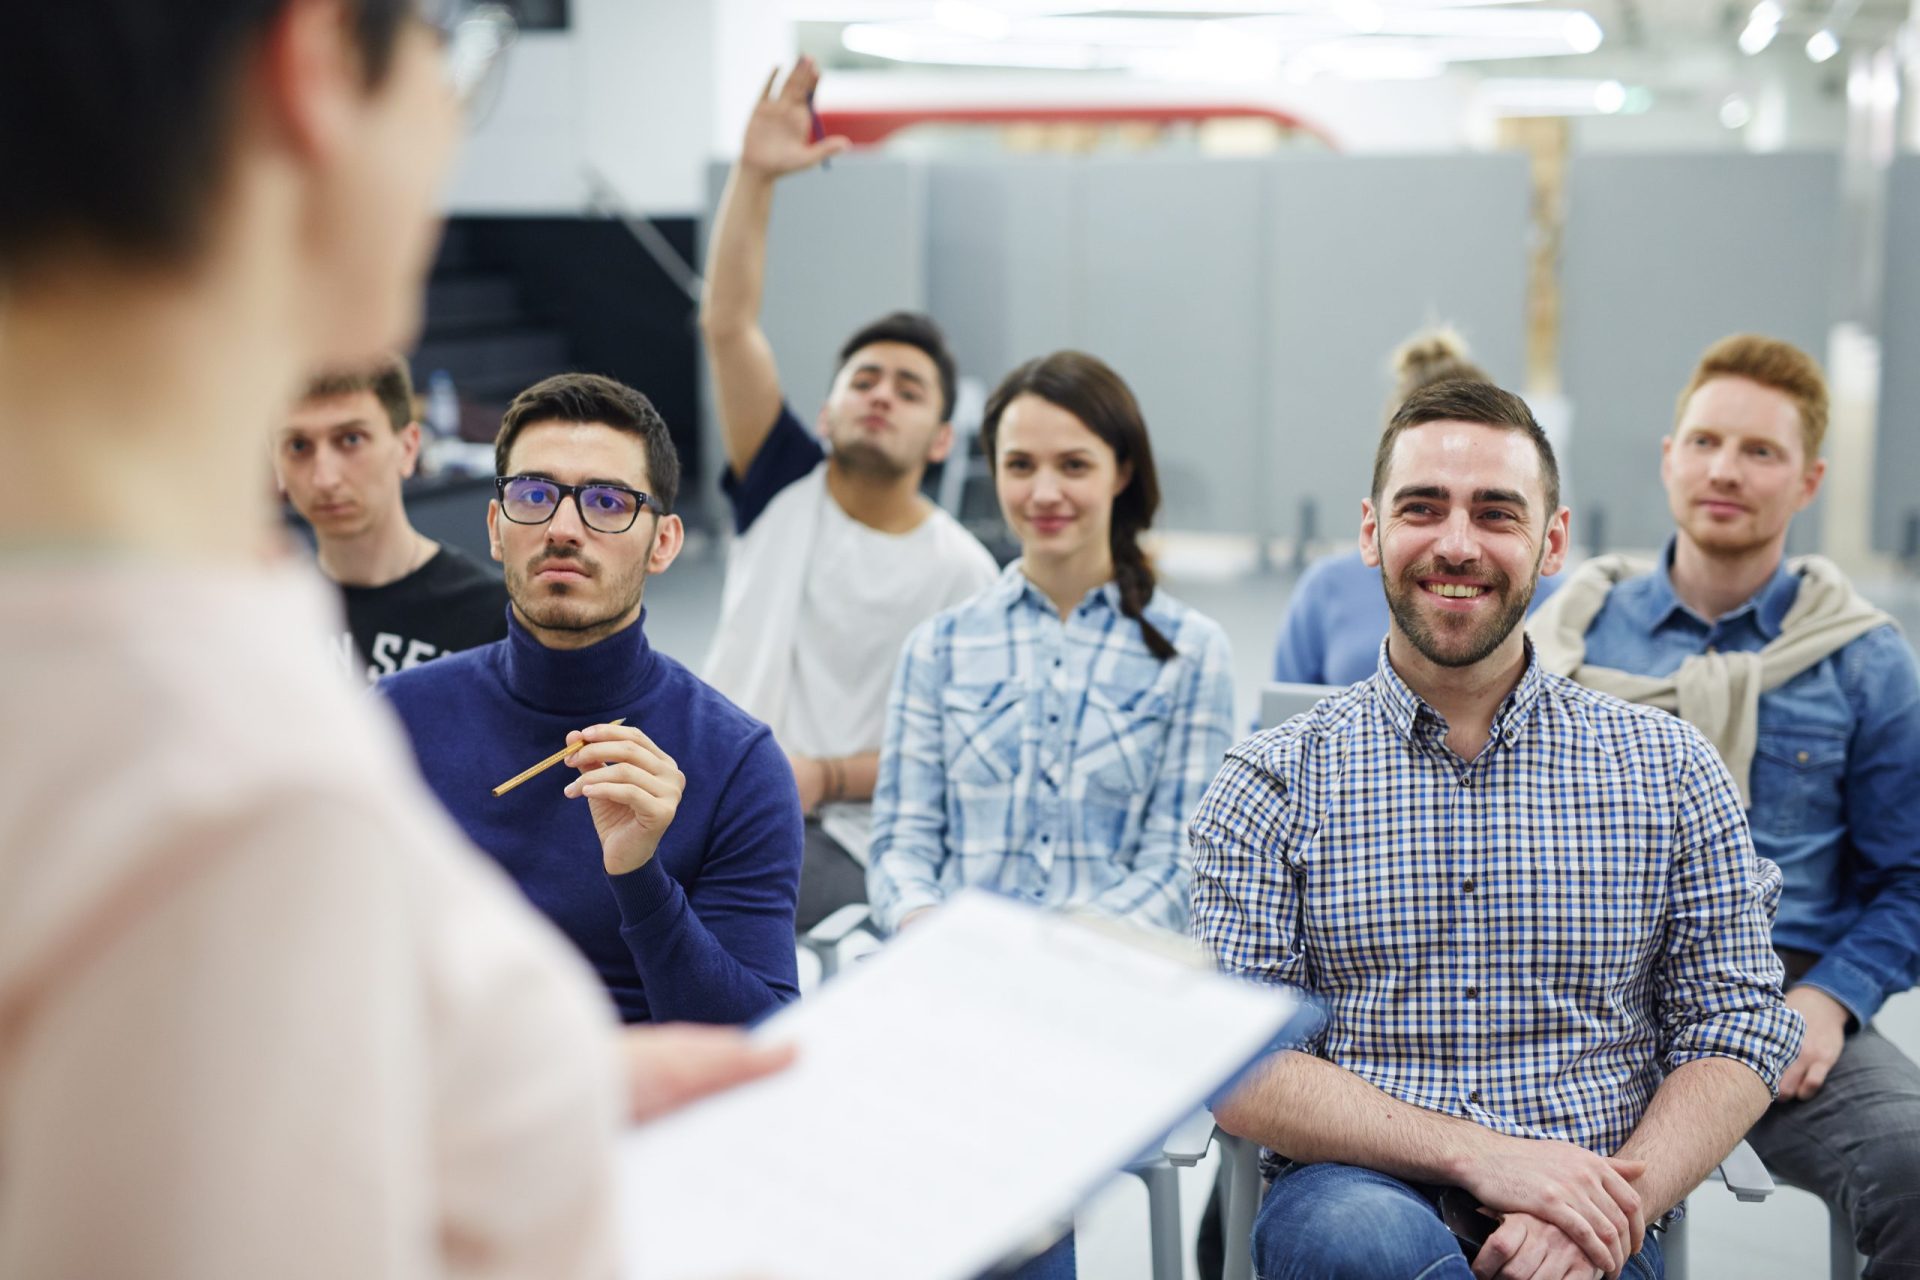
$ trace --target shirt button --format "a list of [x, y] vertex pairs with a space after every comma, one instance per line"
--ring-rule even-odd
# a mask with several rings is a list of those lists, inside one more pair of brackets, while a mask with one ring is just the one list
[[1807, 763], [1810, 757], [1807, 751], [1802, 750], [1798, 752], [1796, 758], [1798, 762], [1803, 764]]
[[1469, 776], [1462, 776], [1460, 779], [1460, 786], [1464, 788], [1470, 787], [1471, 783], [1471, 780]]
[[1476, 881], [1471, 878], [1465, 878], [1461, 884], [1461, 889], [1464, 894], [1471, 894], [1475, 892], [1476, 888]]
[[1044, 844], [1050, 844], [1051, 840], [1051, 834], [1042, 834], [1041, 841]]
[[1058, 723], [1061, 717], [1056, 713], [1048, 715], [1049, 723]]
[[1480, 1092], [1476, 1089], [1469, 1092], [1468, 1099], [1469, 1102], [1477, 1105], [1482, 1101]]
[[1476, 999], [1479, 993], [1477, 986], [1469, 986], [1465, 988], [1464, 995], [1466, 999], [1471, 1000]]

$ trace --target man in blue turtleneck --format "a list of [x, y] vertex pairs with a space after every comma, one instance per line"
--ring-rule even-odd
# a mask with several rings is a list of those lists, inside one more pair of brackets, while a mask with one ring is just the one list
[[[507, 409], [496, 444], [497, 496], [487, 513], [492, 555], [503, 563], [511, 604], [507, 639], [399, 673], [379, 685], [403, 720], [428, 783], [478, 847], [493, 856], [598, 969], [625, 1021], [745, 1022], [797, 996], [793, 928], [804, 834], [793, 772], [768, 729], [646, 641], [642, 600], [646, 578], [668, 568], [682, 546], [683, 526], [672, 512], [679, 463], [665, 424], [645, 397], [609, 378], [569, 373], [524, 390]], [[569, 742], [582, 747], [562, 764], [497, 797], [491, 790]]]

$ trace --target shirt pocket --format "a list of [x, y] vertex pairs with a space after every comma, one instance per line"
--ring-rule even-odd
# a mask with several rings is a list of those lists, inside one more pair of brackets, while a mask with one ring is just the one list
[[1019, 769], [1023, 722], [1023, 690], [1012, 680], [983, 684], [950, 686], [942, 691], [943, 748], [949, 782], [963, 787], [1000, 786], [1010, 783]]
[[1826, 834], [1837, 830], [1842, 824], [1847, 743], [1845, 736], [1827, 729], [1773, 729], [1760, 732], [1749, 782], [1752, 821], [1756, 827], [1778, 835]]
[[1155, 688], [1095, 684], [1089, 686], [1086, 709], [1075, 750], [1076, 761], [1090, 789], [1115, 797], [1143, 797], [1155, 783], [1163, 757], [1170, 710], [1170, 697]]

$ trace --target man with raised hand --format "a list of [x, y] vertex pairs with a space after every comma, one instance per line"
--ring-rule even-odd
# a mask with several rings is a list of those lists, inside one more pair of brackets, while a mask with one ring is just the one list
[[1724, 1156], [1763, 1109], [1800, 1040], [1800, 1017], [1784, 1007], [1767, 926], [1780, 875], [1754, 854], [1734, 787], [1708, 742], [1683, 721], [1592, 692], [1544, 670], [1519, 627], [1540, 576], [1563, 563], [1569, 527], [1551, 447], [1522, 400], [1487, 383], [1447, 382], [1414, 393], [1395, 414], [1381, 440], [1359, 534], [1363, 557], [1381, 568], [1392, 621], [1374, 676], [1234, 748], [1193, 823], [1195, 929], [1228, 971], [1303, 986], [1326, 1003], [1327, 1025], [1307, 1048], [1271, 1055], [1215, 1113], [1225, 1129], [1257, 1140], [1279, 1158], [1253, 1234], [1257, 1271], [1266, 1278], [1659, 1276], [1658, 1247], [1646, 1233]]
[[1883, 1001], [1920, 983], [1920, 845], [1911, 810], [1920, 790], [1920, 686], [1914, 654], [1890, 617], [1862, 599], [1835, 565], [1820, 557], [1784, 557], [1791, 521], [1816, 495], [1827, 465], [1819, 456], [1829, 416], [1826, 381], [1812, 357], [1783, 341], [1746, 333], [1721, 340], [1704, 353], [1680, 398], [1675, 429], [1661, 444], [1661, 473], [1676, 529], [1655, 563], [1607, 555], [1583, 565], [1532, 625], [1543, 663], [1597, 689], [1674, 711], [1708, 734], [1741, 787], [1755, 845], [1783, 874], [1783, 891], [1772, 937], [1790, 983], [1785, 999], [1806, 1020], [1805, 1044], [1782, 1078], [1779, 1099], [1748, 1137], [1776, 1176], [1817, 1193], [1847, 1219], [1871, 1277], [1920, 1274], [1920, 1067], [1872, 1026]]
[[[956, 369], [939, 328], [927, 316], [899, 311], [864, 326], [843, 344], [831, 386], [810, 430], [790, 408], [768, 338], [759, 324], [774, 187], [783, 176], [815, 166], [847, 146], [845, 138], [814, 140], [811, 98], [820, 73], [803, 57], [776, 92], [772, 78], [754, 110], [712, 230], [700, 321], [728, 463], [721, 484], [732, 505], [735, 530], [716, 637], [706, 662], [705, 677], [744, 709], [770, 726], [791, 763], [808, 813], [835, 801], [867, 801], [873, 793], [890, 683], [903, 644], [914, 626], [996, 581], [997, 566], [981, 544], [920, 491], [926, 467], [951, 449]], [[837, 845], [810, 822], [799, 924], [804, 929], [841, 904], [864, 899], [864, 873]]]

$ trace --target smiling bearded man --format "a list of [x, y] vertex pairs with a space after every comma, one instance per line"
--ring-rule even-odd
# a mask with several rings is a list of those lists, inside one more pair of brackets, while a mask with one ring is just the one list
[[1711, 1170], [1764, 1108], [1801, 1039], [1801, 1018], [1784, 1006], [1767, 930], [1781, 875], [1755, 856], [1733, 784], [1703, 735], [1679, 719], [1590, 691], [1544, 669], [1518, 625], [1539, 574], [1562, 565], [1569, 531], [1551, 446], [1521, 399], [1487, 383], [1450, 381], [1415, 392], [1395, 414], [1379, 446], [1370, 497], [1362, 502], [1360, 549], [1393, 600], [1376, 674], [1231, 750], [1192, 824], [1194, 930], [1228, 971], [1309, 988], [1328, 1008], [1326, 1030], [1305, 1048], [1271, 1054], [1215, 1112], [1221, 1126], [1278, 1152], [1251, 1239], [1258, 1273], [1273, 1280], [1355, 1276], [1659, 1276], [1659, 1245], [1647, 1231]]

